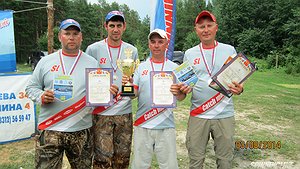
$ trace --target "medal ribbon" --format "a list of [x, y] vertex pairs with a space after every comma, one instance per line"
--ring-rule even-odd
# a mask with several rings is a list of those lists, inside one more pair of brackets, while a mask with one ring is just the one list
[[214, 42], [214, 46], [212, 56], [212, 64], [211, 68], [209, 67], [204, 53], [203, 50], [204, 50], [202, 46], [202, 43], [200, 43], [200, 50], [205, 66], [209, 75], [212, 76], [212, 72], [215, 64], [215, 52], [216, 42]]
[[[118, 67], [117, 66], [117, 62], [115, 66], [113, 63], [113, 59], [109, 44], [108, 44], [107, 37], [106, 39], [106, 43], [107, 45], [106, 45], [108, 53], [110, 57], [109, 60], [110, 58], [110, 62], [112, 67], [114, 71], [115, 73]], [[121, 43], [119, 47], [118, 48], [118, 52], [117, 61], [120, 57], [120, 56], [122, 49], [122, 42], [123, 44], [122, 40]]]
[[[151, 57], [150, 61], [152, 69], [152, 71], [155, 71], [153, 64], [153, 61]], [[166, 59], [164, 59], [161, 69], [162, 72], [164, 68], [165, 61], [167, 61], [167, 57]]]
[[[77, 64], [81, 55], [82, 55], [82, 51], [79, 50], [78, 55], [77, 53], [76, 59], [73, 64], [68, 74], [66, 75], [71, 75]], [[62, 52], [62, 51], [61, 49], [59, 53], [61, 65], [62, 66], [62, 70], [64, 75], [66, 74], [66, 69], [62, 55], [63, 55]]]

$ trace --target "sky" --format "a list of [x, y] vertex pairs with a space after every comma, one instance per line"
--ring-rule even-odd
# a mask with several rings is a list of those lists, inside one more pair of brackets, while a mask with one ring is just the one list
[[[106, 2], [111, 4], [113, 2], [117, 2], [119, 4], [125, 4], [131, 9], [137, 11], [141, 19], [145, 18], [146, 15], [150, 16], [150, 1], [152, 0], [106, 0]], [[97, 3], [99, 1], [97, 0], [86, 0], [89, 2], [93, 3]]]

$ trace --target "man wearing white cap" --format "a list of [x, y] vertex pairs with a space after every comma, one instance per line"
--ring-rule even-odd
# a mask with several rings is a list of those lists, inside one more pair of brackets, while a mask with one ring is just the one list
[[[93, 121], [94, 125], [93, 129], [94, 135], [94, 153], [95, 153], [93, 165], [94, 169], [111, 169], [128, 168], [130, 159], [132, 136], [132, 108], [131, 99], [128, 97], [123, 97], [119, 94], [114, 99], [114, 104], [109, 107], [97, 107], [93, 112]], [[129, 43], [122, 41], [122, 36], [126, 28], [126, 24], [124, 14], [119, 11], [111, 11], [106, 16], [104, 25], [108, 35], [107, 38], [89, 45], [86, 50], [86, 53], [97, 59], [101, 68], [111, 68], [114, 70], [113, 83], [114, 84], [121, 88], [122, 73], [117, 64], [117, 59], [127, 59], [125, 53], [130, 55], [134, 61], [138, 59], [137, 49]]]
[[[91, 168], [92, 164], [92, 141], [90, 129], [92, 125], [92, 107], [86, 107], [86, 101], [85, 97], [86, 93], [85, 82], [85, 68], [95, 68], [100, 67], [95, 59], [80, 50], [82, 39], [81, 27], [78, 22], [73, 19], [67, 19], [61, 22], [58, 36], [62, 48], [56, 52], [42, 58], [38, 63], [26, 88], [26, 92], [29, 98], [41, 105], [38, 128], [40, 132], [36, 140], [35, 168], [40, 169], [53, 169], [62, 168], [62, 160], [65, 153], [72, 168], [84, 169]], [[112, 93], [116, 94], [117, 90]]]
[[[202, 11], [197, 17], [195, 21], [195, 30], [201, 42], [200, 44], [190, 49], [185, 52], [184, 61], [188, 60], [191, 65], [193, 65], [195, 71], [198, 76], [199, 80], [193, 88], [191, 100], [192, 104], [191, 106], [186, 139], [186, 144], [188, 151], [190, 162], [190, 169], [202, 169], [205, 157], [206, 147], [211, 135], [214, 140], [214, 148], [217, 160], [217, 168], [224, 169], [231, 169], [232, 167], [231, 163], [233, 158], [233, 146], [234, 126], [235, 122], [234, 117], [234, 107], [232, 98], [226, 97], [220, 93], [209, 87], [209, 82], [212, 76], [225, 64], [228, 58], [236, 53], [235, 47], [216, 41], [215, 39], [218, 28], [215, 15], [208, 11]], [[243, 92], [243, 85], [235, 82], [228, 85], [232, 93], [238, 95]]]
[[[134, 74], [133, 81], [136, 96], [138, 97], [138, 109], [136, 115], [137, 118], [134, 124], [134, 156], [132, 164], [132, 169], [147, 169], [151, 167], [151, 164], [153, 153], [155, 153], [160, 169], [174, 169], [178, 168], [176, 149], [176, 139], [174, 119], [172, 109], [168, 108], [152, 108], [150, 99], [151, 97], [150, 73], [153, 71], [171, 71], [177, 67], [178, 65], [167, 59], [165, 55], [168, 44], [168, 38], [166, 32], [160, 29], [153, 29], [148, 36], [149, 49], [150, 49], [152, 56], [151, 58], [140, 64], [140, 65]], [[172, 84], [170, 89], [164, 89], [166, 90], [170, 90], [173, 95], [176, 96], [177, 100], [183, 100], [191, 88], [182, 84]], [[128, 77], [124, 76], [123, 80], [124, 85], [128, 81]]]

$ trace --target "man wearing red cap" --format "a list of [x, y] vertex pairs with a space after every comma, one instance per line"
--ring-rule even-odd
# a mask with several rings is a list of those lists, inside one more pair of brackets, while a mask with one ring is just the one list
[[[233, 146], [234, 126], [235, 122], [234, 115], [234, 107], [232, 98], [229, 98], [210, 88], [209, 85], [211, 78], [225, 63], [228, 58], [236, 53], [235, 47], [222, 43], [215, 40], [218, 27], [216, 18], [210, 11], [203, 11], [196, 17], [195, 24], [195, 30], [201, 42], [199, 45], [189, 49], [185, 52], [184, 60], [187, 60], [193, 66], [195, 71], [199, 78], [199, 80], [193, 88], [191, 100], [192, 104], [191, 106], [186, 139], [186, 144], [188, 151], [190, 162], [190, 169], [196, 169], [203, 168], [203, 165], [205, 157], [206, 147], [211, 135], [214, 141], [214, 148], [217, 160], [216, 160], [218, 168], [226, 169], [230, 169], [233, 156]], [[239, 95], [243, 90], [243, 85], [233, 82], [228, 85], [234, 95]]]

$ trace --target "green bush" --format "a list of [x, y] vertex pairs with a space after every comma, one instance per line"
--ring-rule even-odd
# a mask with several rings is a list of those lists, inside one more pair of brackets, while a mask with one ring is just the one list
[[267, 68], [276, 68], [276, 62], [276, 58], [278, 58], [278, 63], [277, 67], [278, 65], [277, 69], [279, 67], [284, 67], [286, 64], [286, 56], [281, 52], [277, 50], [273, 51], [271, 51], [269, 55], [268, 55], [266, 60], [267, 64]]
[[258, 69], [258, 71], [262, 71], [261, 72], [266, 70], [269, 69], [268, 66], [268, 64], [266, 60], [262, 59], [260, 59], [252, 57], [247, 56], [249, 60], [253, 63], [255, 63], [255, 64]]
[[287, 61], [285, 72], [288, 74], [293, 74], [300, 73], [300, 59], [298, 58], [294, 58], [296, 57], [291, 58], [291, 57], [292, 56], [288, 57], [288, 63]]

